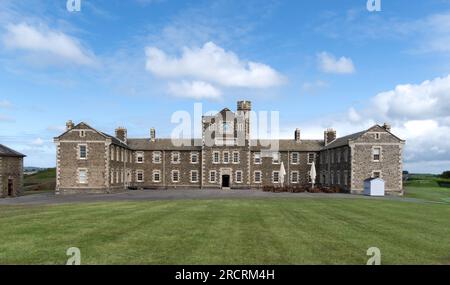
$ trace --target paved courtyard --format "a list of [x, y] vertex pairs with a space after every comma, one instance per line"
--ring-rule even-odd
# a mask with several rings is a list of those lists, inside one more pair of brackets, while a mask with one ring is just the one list
[[110, 194], [61, 195], [56, 195], [52, 193], [48, 193], [32, 194], [14, 198], [10, 198], [0, 199], [0, 205], [15, 205], [34, 204], [38, 205], [45, 204], [76, 203], [115, 201], [164, 200], [197, 199], [241, 199], [251, 198], [256, 199], [283, 198], [333, 198], [356, 199], [393, 199], [407, 201], [411, 201], [416, 199], [411, 199], [399, 197], [369, 197], [361, 195], [339, 194], [311, 193], [279, 193], [265, 192], [258, 190], [227, 190], [173, 189], [168, 190], [132, 190], [120, 193]]

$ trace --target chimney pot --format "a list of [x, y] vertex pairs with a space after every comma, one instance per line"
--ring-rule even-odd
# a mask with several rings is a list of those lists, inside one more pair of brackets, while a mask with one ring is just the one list
[[127, 143], [127, 129], [126, 129], [122, 127], [118, 127], [117, 129], [116, 127], [115, 134], [116, 138], [125, 143]]
[[332, 129], [333, 128], [328, 128], [328, 129], [324, 131], [324, 140], [325, 146], [327, 145], [336, 139], [336, 130]]
[[155, 128], [151, 128], [150, 131], [150, 139], [151, 141], [155, 141], [156, 137], [156, 132]]
[[386, 131], [390, 132], [391, 130], [391, 125], [387, 123], [384, 123], [383, 127]]
[[74, 124], [72, 120], [70, 120], [66, 122], [66, 130], [69, 130], [73, 128], [74, 126]]
[[294, 136], [294, 138], [296, 142], [300, 142], [301, 136], [300, 137], [301, 132], [299, 128], [298, 127], [295, 131]]

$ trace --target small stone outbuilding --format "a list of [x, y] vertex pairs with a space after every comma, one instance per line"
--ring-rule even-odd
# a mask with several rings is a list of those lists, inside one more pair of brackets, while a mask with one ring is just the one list
[[22, 194], [23, 184], [23, 163], [24, 155], [5, 146], [0, 143], [0, 198], [9, 197], [14, 197], [18, 196]]

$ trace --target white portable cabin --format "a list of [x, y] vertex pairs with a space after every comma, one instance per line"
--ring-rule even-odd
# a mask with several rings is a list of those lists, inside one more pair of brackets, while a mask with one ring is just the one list
[[383, 179], [379, 178], [369, 178], [364, 181], [364, 195], [373, 196], [384, 196], [385, 194], [385, 183]]

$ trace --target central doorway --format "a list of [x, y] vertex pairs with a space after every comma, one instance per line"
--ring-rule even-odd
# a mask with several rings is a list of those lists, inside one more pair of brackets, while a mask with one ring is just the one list
[[230, 186], [230, 175], [222, 175], [222, 188], [229, 188]]
[[8, 196], [13, 196], [13, 181], [12, 179], [8, 179]]

